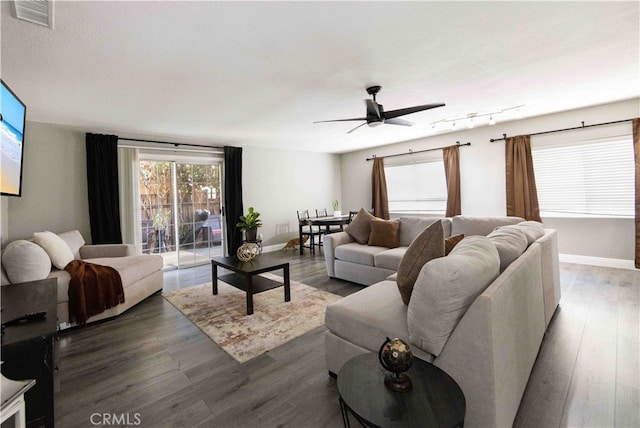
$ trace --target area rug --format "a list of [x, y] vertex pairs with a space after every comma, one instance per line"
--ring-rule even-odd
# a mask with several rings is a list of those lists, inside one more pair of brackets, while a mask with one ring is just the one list
[[[166, 299], [238, 362], [245, 362], [324, 324], [325, 306], [342, 298], [338, 296], [295, 281], [290, 281], [291, 302], [284, 302], [284, 286], [253, 295], [254, 314], [246, 315], [246, 294], [226, 283], [218, 281], [218, 295], [212, 295], [212, 282], [164, 293]], [[281, 282], [282, 278], [266, 272], [261, 276]]]

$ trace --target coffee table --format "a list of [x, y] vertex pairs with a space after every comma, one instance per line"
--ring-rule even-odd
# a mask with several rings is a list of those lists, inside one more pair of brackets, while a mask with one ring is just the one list
[[463, 427], [466, 409], [466, 404], [463, 392], [454, 380], [440, 368], [416, 358], [407, 374], [411, 377], [413, 388], [407, 392], [398, 392], [387, 389], [384, 383], [385, 371], [380, 364], [377, 353], [366, 353], [358, 356], [348, 361], [339, 372], [337, 378], [337, 386], [340, 398], [340, 404], [345, 427], [349, 427], [349, 412], [364, 426], [375, 427], [418, 427], [422, 428], [433, 427]]
[[[290, 301], [290, 282], [289, 263], [280, 260], [272, 256], [262, 254], [257, 256], [252, 260], [248, 262], [241, 261], [235, 256], [215, 258], [211, 259], [212, 267], [212, 287], [213, 295], [218, 295], [218, 288], [217, 279], [223, 281], [241, 290], [245, 291], [246, 295], [247, 315], [253, 314], [253, 295], [284, 285], [284, 299], [286, 302]], [[261, 273], [278, 270], [283, 268], [284, 274], [284, 283], [259, 276]], [[234, 273], [223, 275], [218, 277], [217, 269], [219, 266], [232, 271]]]

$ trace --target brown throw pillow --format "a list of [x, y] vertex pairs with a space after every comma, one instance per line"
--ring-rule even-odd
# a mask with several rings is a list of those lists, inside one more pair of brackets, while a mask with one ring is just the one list
[[408, 306], [414, 284], [423, 266], [429, 261], [435, 258], [443, 257], [445, 253], [444, 233], [441, 221], [435, 221], [415, 238], [407, 249], [400, 262], [398, 268], [396, 280], [401, 297], [404, 303]]
[[464, 234], [458, 234], [449, 237], [445, 239], [445, 256], [449, 254], [454, 247], [464, 238]]
[[377, 218], [371, 215], [366, 209], [362, 208], [361, 209], [351, 222], [344, 230], [356, 241], [361, 244], [367, 244], [371, 230], [370, 224], [369, 224], [371, 220]]
[[399, 219], [391, 220], [374, 219], [370, 221], [371, 232], [369, 236], [368, 243], [369, 246], [378, 246], [390, 248], [397, 248], [399, 245], [399, 239], [400, 223]]

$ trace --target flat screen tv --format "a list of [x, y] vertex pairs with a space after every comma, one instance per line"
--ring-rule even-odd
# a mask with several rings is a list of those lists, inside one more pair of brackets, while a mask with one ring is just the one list
[[26, 106], [8, 86], [5, 82], [0, 79], [1, 84], [0, 93], [0, 189], [1, 195], [16, 196], [21, 196], [22, 192], [22, 176], [24, 149], [24, 133], [26, 114]]

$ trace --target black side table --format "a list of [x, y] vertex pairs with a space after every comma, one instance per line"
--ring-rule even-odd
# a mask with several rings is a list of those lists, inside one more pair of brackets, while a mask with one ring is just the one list
[[9, 285], [0, 287], [2, 307], [1, 319], [3, 323], [33, 312], [46, 311], [46, 319], [22, 323], [5, 327], [1, 349], [3, 363], [1, 369], [4, 376], [12, 380], [36, 379], [36, 385], [25, 393], [26, 415], [26, 427], [39, 426], [54, 427], [54, 369], [55, 365], [53, 341], [57, 331], [57, 280], [53, 278], [43, 280]]
[[415, 358], [412, 367], [407, 373], [412, 378], [413, 388], [407, 392], [396, 392], [386, 388], [384, 384], [385, 371], [380, 364], [377, 354], [367, 353], [356, 357], [348, 361], [339, 372], [337, 378], [337, 386], [340, 397], [340, 404], [345, 427], [349, 427], [349, 412], [364, 426], [373, 427], [418, 427], [422, 428], [433, 427], [463, 427], [466, 405], [463, 392], [454, 380], [442, 370], [434, 365]]

